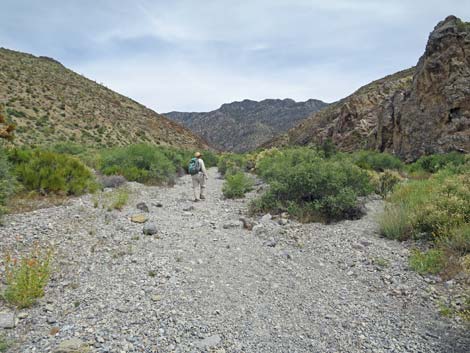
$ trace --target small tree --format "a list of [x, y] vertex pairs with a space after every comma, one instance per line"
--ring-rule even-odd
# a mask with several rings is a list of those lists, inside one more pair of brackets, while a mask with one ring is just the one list
[[7, 123], [6, 119], [3, 114], [3, 106], [0, 105], [0, 139], [12, 140], [14, 136], [13, 133], [15, 126], [11, 124]]

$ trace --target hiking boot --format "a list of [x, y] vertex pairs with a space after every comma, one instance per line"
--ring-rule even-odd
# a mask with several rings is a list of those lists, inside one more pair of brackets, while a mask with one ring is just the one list
[[203, 197], [201, 194], [200, 198], [201, 200], [205, 200], [206, 199], [204, 195]]
[[201, 200], [199, 199], [194, 199], [193, 202], [199, 202]]

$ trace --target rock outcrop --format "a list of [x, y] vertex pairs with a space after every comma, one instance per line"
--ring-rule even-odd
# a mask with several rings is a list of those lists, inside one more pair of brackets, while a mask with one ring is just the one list
[[317, 144], [329, 139], [337, 145], [340, 150], [349, 151], [365, 148], [394, 153], [409, 162], [424, 154], [454, 151], [470, 152], [470, 25], [453, 16], [449, 16], [437, 25], [429, 38], [424, 55], [420, 59], [416, 67], [402, 71], [366, 85], [348, 97], [333, 104], [303, 121], [286, 134], [266, 143], [265, 147], [271, 146]]
[[252, 150], [281, 133], [285, 132], [304, 119], [328, 105], [320, 100], [311, 99], [305, 102], [296, 102], [291, 99], [267, 99], [259, 102], [250, 100], [223, 104], [219, 109], [205, 113], [195, 113], [173, 112], [163, 114], [173, 120], [182, 124], [204, 138], [212, 145], [224, 151], [244, 152]]

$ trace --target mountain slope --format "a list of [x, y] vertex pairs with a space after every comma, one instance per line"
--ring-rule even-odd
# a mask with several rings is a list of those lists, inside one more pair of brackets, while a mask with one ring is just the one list
[[363, 148], [367, 148], [394, 153], [407, 160], [413, 160], [424, 154], [452, 151], [470, 152], [470, 25], [453, 16], [450, 16], [437, 25], [429, 38], [424, 55], [420, 59], [416, 67], [386, 77], [363, 87], [351, 95], [303, 121], [287, 133], [268, 142], [264, 146], [299, 145], [318, 143], [331, 139], [341, 150], [348, 151]]
[[245, 152], [256, 148], [263, 143], [294, 126], [297, 122], [328, 105], [321, 101], [312, 99], [305, 102], [296, 102], [291, 99], [267, 99], [260, 102], [249, 100], [224, 104], [218, 109], [207, 113], [193, 113], [175, 112], [165, 113], [164, 115], [184, 125], [207, 140], [212, 145], [226, 151]]
[[3, 103], [7, 117], [17, 126], [15, 136], [14, 144], [47, 144], [63, 141], [71, 141], [98, 147], [121, 145], [143, 142], [189, 148], [207, 148], [207, 144], [187, 129], [138, 103], [78, 74], [66, 68], [55, 60], [0, 48], [0, 104]]

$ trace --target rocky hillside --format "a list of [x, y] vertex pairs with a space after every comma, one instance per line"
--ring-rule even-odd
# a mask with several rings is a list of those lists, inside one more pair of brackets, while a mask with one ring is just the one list
[[39, 57], [6, 49], [0, 47], [0, 109], [2, 105], [8, 119], [16, 125], [15, 144], [48, 144], [61, 141], [72, 141], [98, 147], [122, 145], [138, 142], [144, 142], [190, 148], [206, 148], [207, 144], [187, 129], [138, 103], [76, 73], [66, 68], [55, 60], [45, 57]]
[[260, 102], [249, 100], [224, 104], [218, 109], [207, 113], [193, 113], [171, 112], [164, 115], [184, 125], [207, 140], [212, 145], [222, 150], [238, 152], [243, 152], [255, 149], [273, 137], [290, 129], [298, 122], [328, 105], [320, 100], [311, 99], [305, 102], [296, 102], [291, 99], [267, 99]]
[[429, 38], [424, 55], [420, 59], [416, 67], [386, 77], [363, 87], [351, 95], [303, 121], [287, 133], [269, 142], [265, 146], [318, 144], [330, 138], [341, 150], [349, 151], [361, 148], [368, 148], [394, 153], [407, 160], [413, 160], [423, 154], [444, 152], [455, 150], [470, 153], [470, 25], [453, 16], [449, 16], [437, 25]]

